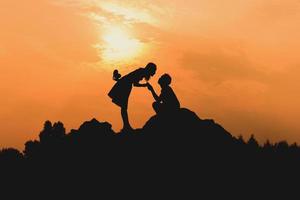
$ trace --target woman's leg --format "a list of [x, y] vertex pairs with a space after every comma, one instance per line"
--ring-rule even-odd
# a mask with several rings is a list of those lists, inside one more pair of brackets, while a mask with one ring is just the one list
[[123, 122], [123, 129], [132, 129], [130, 125], [128, 117], [127, 106], [123, 106], [125, 107], [121, 107], [121, 114]]

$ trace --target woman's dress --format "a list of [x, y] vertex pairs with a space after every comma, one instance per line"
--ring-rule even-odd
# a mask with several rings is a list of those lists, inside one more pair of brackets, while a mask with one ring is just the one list
[[136, 83], [137, 83], [143, 79], [144, 75], [144, 68], [140, 68], [124, 76], [120, 79], [117, 81], [108, 94], [108, 95], [112, 100], [115, 104], [123, 108], [127, 108], [129, 96], [131, 92], [133, 84]]

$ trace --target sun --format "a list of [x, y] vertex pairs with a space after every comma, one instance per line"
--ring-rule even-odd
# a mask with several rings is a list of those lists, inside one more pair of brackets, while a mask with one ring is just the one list
[[111, 26], [107, 28], [102, 37], [103, 44], [102, 47], [102, 57], [105, 61], [110, 62], [127, 61], [134, 58], [139, 55], [142, 50], [142, 44], [139, 40], [134, 38], [124, 29], [120, 27], [116, 26]]

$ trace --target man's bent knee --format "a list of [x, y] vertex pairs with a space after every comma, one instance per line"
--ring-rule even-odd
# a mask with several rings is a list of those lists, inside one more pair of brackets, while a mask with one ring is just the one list
[[160, 111], [160, 103], [158, 102], [154, 102], [152, 105], [153, 108], [156, 113], [159, 113]]

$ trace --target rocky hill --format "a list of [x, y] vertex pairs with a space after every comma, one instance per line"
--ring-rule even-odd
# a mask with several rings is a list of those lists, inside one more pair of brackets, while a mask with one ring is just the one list
[[[298, 175], [300, 164], [300, 149], [296, 144], [290, 145], [284, 141], [273, 144], [267, 142], [260, 146], [253, 136], [248, 141], [244, 141], [242, 137], [236, 138], [214, 121], [201, 119], [193, 112], [183, 108], [176, 112], [163, 115], [156, 115], [150, 118], [142, 128], [129, 132], [115, 133], [108, 122], [100, 122], [95, 119], [85, 122], [78, 128], [66, 133], [63, 123], [57, 122], [53, 124], [49, 121], [45, 121], [44, 128], [39, 135], [39, 140], [30, 141], [26, 142], [24, 152], [12, 148], [2, 149], [0, 153], [0, 169], [2, 177], [6, 175], [22, 177], [26, 175], [26, 179], [38, 179], [37, 183], [51, 180], [57, 182], [58, 178], [63, 185], [79, 184], [78, 179], [83, 179], [87, 183], [94, 181], [107, 186], [117, 184], [127, 188], [128, 180], [135, 181], [135, 188], [146, 189], [142, 186], [149, 187], [153, 184], [169, 190], [185, 190], [213, 183], [213, 187], [238, 187], [240, 183], [249, 183], [255, 182], [255, 186], [260, 186], [267, 183], [272, 185], [274, 176], [278, 179]], [[264, 182], [256, 181], [264, 177]], [[234, 184], [228, 183], [232, 180]]]

